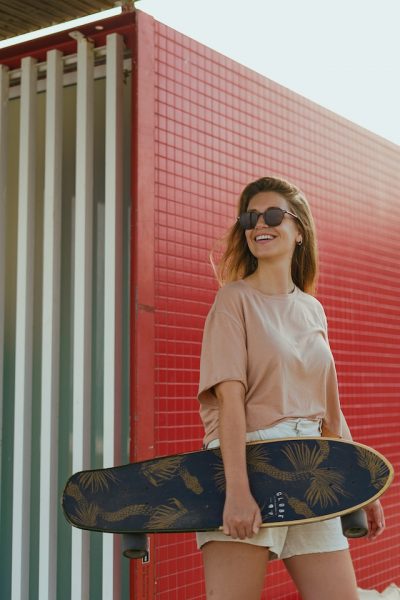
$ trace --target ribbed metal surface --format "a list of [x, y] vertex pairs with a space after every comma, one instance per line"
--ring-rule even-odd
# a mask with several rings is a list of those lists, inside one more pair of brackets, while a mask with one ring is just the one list
[[[86, 16], [97, 12], [115, 7], [118, 3], [113, 0], [68, 0], [68, 2], [61, 0], [11, 0], [0, 0], [0, 39], [4, 39], [68, 21], [77, 18]], [[124, 1], [120, 4], [127, 4]]]

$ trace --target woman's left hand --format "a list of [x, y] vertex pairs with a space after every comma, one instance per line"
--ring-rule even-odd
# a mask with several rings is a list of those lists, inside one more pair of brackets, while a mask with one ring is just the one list
[[379, 500], [377, 500], [363, 508], [366, 512], [367, 516], [369, 530], [368, 535], [368, 539], [374, 539], [378, 536], [384, 531], [385, 527], [385, 521], [383, 508]]

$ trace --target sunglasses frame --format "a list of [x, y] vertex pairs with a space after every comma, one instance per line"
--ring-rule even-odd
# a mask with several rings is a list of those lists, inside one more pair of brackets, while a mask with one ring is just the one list
[[[286, 213], [299, 221], [300, 221], [299, 217], [293, 213], [285, 209], [278, 207], [270, 207], [265, 211], [261, 212], [255, 211], [246, 211], [242, 213], [237, 219], [240, 225], [245, 231], [255, 229], [258, 222], [260, 216], [263, 216], [264, 224], [270, 227], [275, 227], [280, 226], [282, 222]], [[267, 223], [266, 218], [267, 213], [272, 210], [277, 210], [281, 211], [282, 215], [282, 219], [279, 223], [275, 225], [271, 225]], [[246, 227], [242, 224], [241, 217], [244, 215], [256, 215], [256, 221], [254, 226], [250, 227]]]

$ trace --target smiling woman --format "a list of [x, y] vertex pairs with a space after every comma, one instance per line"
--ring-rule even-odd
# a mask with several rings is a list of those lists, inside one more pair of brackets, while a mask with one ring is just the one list
[[[248, 248], [257, 261], [257, 272], [249, 276], [247, 280], [254, 281], [257, 277], [259, 288], [268, 293], [268, 287], [272, 284], [273, 272], [276, 272], [276, 266], [280, 270], [280, 258], [284, 259], [289, 252], [292, 257], [297, 247], [303, 244], [300, 219], [288, 210], [288, 203], [283, 196], [273, 191], [264, 191], [256, 194], [250, 201], [248, 207], [248, 212], [242, 213], [240, 224], [245, 216], [255, 217], [251, 227], [246, 227], [245, 234]], [[277, 284], [283, 287], [275, 293], [279, 293], [291, 284], [292, 277], [290, 265], [288, 263], [287, 274], [287, 281]], [[269, 271], [264, 278], [261, 274], [261, 269]], [[271, 219], [271, 212], [276, 216]], [[275, 257], [274, 264], [271, 260]]]
[[[218, 280], [221, 285], [239, 279], [252, 276], [257, 270], [259, 258], [260, 239], [256, 247], [252, 241], [255, 232], [283, 240], [289, 230], [298, 232], [297, 237], [292, 240], [291, 272], [286, 274], [301, 290], [311, 293], [315, 292], [318, 256], [314, 221], [305, 195], [295, 186], [285, 180], [264, 176], [245, 187], [239, 200], [237, 219], [224, 238], [225, 250], [217, 266], [212, 262]], [[259, 218], [263, 213], [263, 219]]]
[[[329, 431], [330, 436], [352, 438], [340, 408], [335, 363], [329, 346], [326, 317], [322, 306], [314, 296], [317, 274], [317, 256], [315, 228], [309, 205], [304, 195], [297, 187], [282, 179], [265, 177], [246, 185], [239, 200], [238, 218], [227, 234], [225, 252], [219, 265], [219, 279], [222, 286], [206, 319], [202, 346], [198, 400], [205, 431], [204, 445], [209, 448], [221, 447], [226, 483], [226, 493], [223, 517], [223, 532], [197, 533], [198, 546], [203, 552], [207, 597], [219, 600], [256, 600], [260, 598], [268, 560], [281, 558], [303, 598], [334, 600], [338, 598], [358, 600], [356, 581], [347, 541], [342, 532], [339, 518], [282, 528], [260, 527], [262, 523], [260, 508], [253, 497], [247, 473], [246, 442], [279, 438], [317, 436]], [[370, 537], [375, 537], [384, 530], [383, 512], [379, 500], [367, 507]], [[340, 578], [331, 578], [335, 571], [340, 574]]]

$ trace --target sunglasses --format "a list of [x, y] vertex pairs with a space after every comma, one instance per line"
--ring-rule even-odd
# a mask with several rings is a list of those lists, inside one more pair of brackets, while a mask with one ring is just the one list
[[265, 212], [250, 211], [242, 213], [237, 219], [243, 229], [246, 230], [254, 229], [256, 226], [260, 216], [262, 215], [266, 225], [273, 227], [277, 226], [281, 224], [286, 213], [298, 220], [298, 216], [284, 209], [277, 207], [269, 207]]

